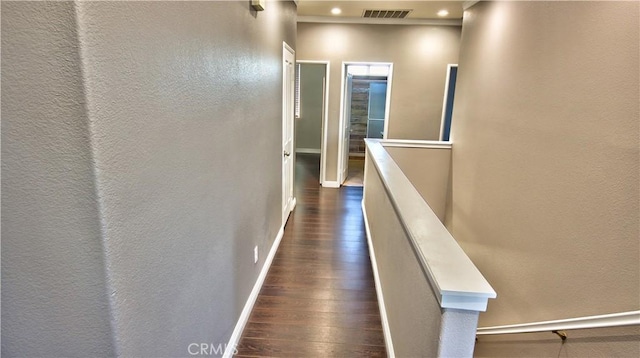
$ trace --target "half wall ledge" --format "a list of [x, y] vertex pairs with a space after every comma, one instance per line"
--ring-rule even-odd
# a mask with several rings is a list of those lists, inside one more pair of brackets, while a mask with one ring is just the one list
[[[363, 210], [382, 317], [389, 356], [445, 356], [471, 357], [473, 353], [479, 312], [486, 311], [489, 299], [498, 295], [444, 226], [436, 212], [444, 212], [449, 171], [452, 146], [451, 142], [386, 140], [366, 139], [366, 150]], [[405, 174], [399, 163], [421, 166], [424, 170]]]

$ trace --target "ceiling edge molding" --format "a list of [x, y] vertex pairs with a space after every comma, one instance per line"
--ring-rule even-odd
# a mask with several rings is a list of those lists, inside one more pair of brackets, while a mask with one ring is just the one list
[[406, 18], [402, 19], [390, 19], [370, 18], [348, 17], [311, 16], [297, 16], [297, 23], [329, 23], [352, 24], [370, 24], [393, 25], [415, 25], [450, 26], [462, 26], [462, 19], [409, 19]]
[[462, 5], [463, 10], [466, 10], [473, 6], [479, 2], [480, 2], [480, 0], [476, 0], [474, 1], [464, 1]]

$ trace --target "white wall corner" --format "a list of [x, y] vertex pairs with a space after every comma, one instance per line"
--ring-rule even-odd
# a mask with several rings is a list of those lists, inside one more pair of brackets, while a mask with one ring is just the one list
[[468, 311], [452, 309], [444, 309], [441, 317], [441, 321], [439, 343], [437, 357], [444, 357], [472, 358], [475, 346], [476, 331], [478, 322], [479, 312], [475, 311]]

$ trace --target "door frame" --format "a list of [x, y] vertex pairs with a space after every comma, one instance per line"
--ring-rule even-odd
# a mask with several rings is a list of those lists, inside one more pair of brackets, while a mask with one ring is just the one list
[[296, 60], [296, 64], [320, 64], [325, 65], [325, 79], [323, 91], [323, 114], [321, 122], [321, 143], [320, 174], [319, 181], [321, 185], [326, 182], [326, 159], [327, 137], [329, 107], [330, 73], [330, 61], [324, 60]]
[[344, 124], [345, 118], [344, 114], [345, 108], [345, 97], [346, 75], [347, 74], [346, 67], [350, 65], [389, 66], [389, 74], [387, 77], [387, 88], [385, 108], [385, 121], [384, 126], [383, 139], [388, 139], [388, 128], [390, 120], [390, 109], [393, 78], [393, 62], [378, 62], [356, 61], [343, 61], [341, 69], [341, 83], [340, 106], [339, 118], [338, 153], [337, 176], [337, 180], [340, 186], [347, 179], [343, 177], [345, 165], [349, 164], [344, 162], [344, 147], [345, 143], [343, 143], [344, 131]]
[[[448, 99], [448, 95], [450, 82], [451, 69], [454, 67], [458, 68], [458, 64], [448, 64], [447, 66], [445, 83], [443, 99], [443, 103], [441, 119], [440, 131], [438, 139], [439, 141], [443, 141], [444, 130], [446, 113]], [[450, 132], [449, 138], [449, 142], [453, 141]]]
[[[282, 217], [282, 225], [284, 226], [291, 212], [295, 208], [296, 202], [294, 186], [295, 180], [295, 117], [294, 113], [295, 89], [295, 50], [285, 42], [283, 40], [282, 75], [282, 137], [280, 141], [280, 155], [282, 167], [282, 201], [281, 205]], [[291, 147], [289, 157], [291, 169], [289, 177], [287, 179], [287, 172], [284, 165], [285, 161], [284, 158], [286, 149], [282, 147], [287, 135], [285, 121], [289, 121], [291, 132]], [[292, 63], [294, 72], [293, 77], [293, 82], [290, 95], [287, 91], [287, 66], [286, 61], [287, 53], [291, 54], [293, 58]], [[290, 179], [291, 197], [287, 199], [286, 195], [288, 195], [286, 181]], [[288, 104], [288, 95], [291, 102]], [[291, 107], [288, 112], [287, 106]], [[290, 111], [290, 116], [287, 115]]]

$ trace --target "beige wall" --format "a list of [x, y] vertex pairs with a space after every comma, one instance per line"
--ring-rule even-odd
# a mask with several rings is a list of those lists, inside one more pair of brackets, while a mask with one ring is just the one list
[[397, 139], [437, 139], [439, 133], [447, 63], [457, 63], [460, 37], [460, 27], [452, 26], [418, 26], [298, 23], [298, 43], [297, 60], [331, 60], [329, 111], [327, 146], [327, 180], [337, 180], [338, 146], [342, 61], [394, 62], [394, 66], [388, 136]]
[[480, 316], [480, 327], [638, 310], [640, 297], [639, 209], [640, 189], [639, 162], [639, 64], [640, 45], [639, 2], [500, 2], [490, 3], [480, 2], [466, 13], [463, 28], [453, 126], [452, 199], [448, 224], [451, 232], [498, 293], [498, 298], [490, 302], [487, 313]]
[[385, 149], [430, 207], [442, 222], [444, 222], [447, 197], [447, 188], [449, 184], [449, 177], [451, 158], [451, 149], [396, 147], [387, 146]]
[[[265, 12], [254, 12], [247, 1], [219, 2], [2, 2], [2, 349], [2, 356], [187, 356], [189, 343], [226, 344], [281, 225], [282, 41], [295, 46], [295, 5], [291, 2], [270, 1]], [[259, 246], [261, 261], [253, 263], [253, 245]]]
[[323, 89], [323, 80], [326, 75], [326, 64], [314, 64], [302, 63], [300, 69], [300, 103], [301, 117], [295, 121], [296, 129], [296, 148], [305, 149], [321, 149], [321, 135], [324, 98]]

